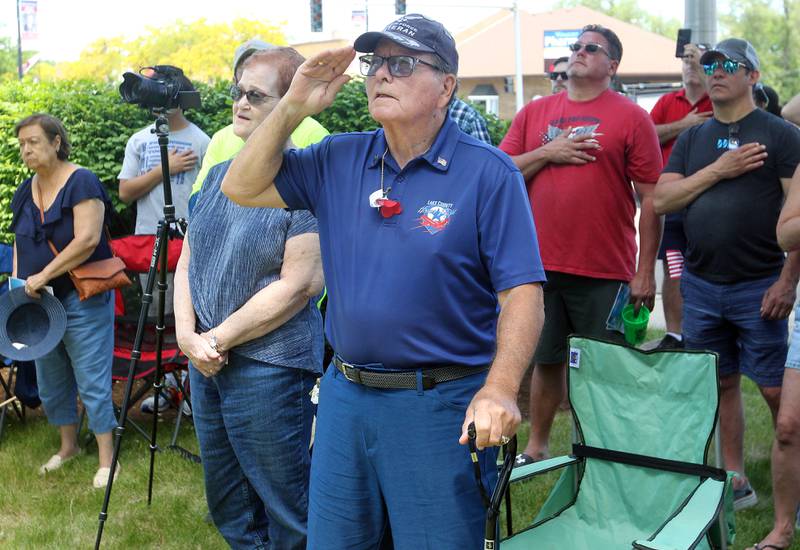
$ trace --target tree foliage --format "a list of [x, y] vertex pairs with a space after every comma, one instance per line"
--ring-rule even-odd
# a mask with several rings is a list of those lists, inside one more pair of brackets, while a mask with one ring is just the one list
[[334, 133], [357, 131], [367, 131], [376, 129], [379, 125], [371, 118], [368, 109], [364, 80], [358, 77], [348, 82], [339, 92], [333, 104], [327, 109], [315, 117], [329, 132]]
[[144, 35], [131, 39], [119, 36], [97, 40], [84, 50], [77, 62], [58, 64], [56, 73], [58, 77], [69, 79], [118, 80], [122, 72], [159, 64], [168, 64], [181, 67], [190, 79], [208, 82], [218, 79], [229, 79], [232, 71], [232, 55], [238, 45], [252, 38], [259, 38], [270, 43], [282, 45], [287, 43], [278, 26], [247, 19], [240, 18], [228, 23], [210, 23], [203, 19], [190, 22], [178, 21], [171, 25], [162, 27], [147, 27]]
[[794, 95], [800, 92], [800, 40], [795, 31], [800, 23], [800, 0], [779, 0], [775, 2], [768, 0], [732, 0], [727, 14], [720, 16], [724, 31], [719, 38], [738, 37], [746, 39], [752, 43], [761, 61], [761, 81], [775, 88], [784, 104]]
[[677, 31], [681, 26], [681, 22], [676, 19], [667, 19], [650, 13], [639, 6], [637, 0], [560, 0], [559, 7], [568, 8], [579, 6], [583, 6], [637, 26], [648, 31], [673, 39], [675, 38]]

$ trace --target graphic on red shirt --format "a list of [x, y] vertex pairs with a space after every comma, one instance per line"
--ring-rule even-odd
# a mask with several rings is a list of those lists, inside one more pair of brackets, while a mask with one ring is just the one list
[[635, 271], [636, 261], [635, 193], [632, 183], [653, 184], [658, 180], [662, 164], [660, 148], [654, 125], [646, 111], [628, 99], [612, 91], [607, 91], [590, 101], [580, 102], [570, 100], [566, 92], [533, 101], [518, 113], [499, 148], [511, 156], [516, 156], [546, 145], [569, 128], [571, 137], [591, 133], [601, 148], [588, 151], [597, 159], [582, 165], [548, 163], [527, 182], [529, 197], [539, 240], [543, 265], [549, 270], [597, 278], [630, 281]]

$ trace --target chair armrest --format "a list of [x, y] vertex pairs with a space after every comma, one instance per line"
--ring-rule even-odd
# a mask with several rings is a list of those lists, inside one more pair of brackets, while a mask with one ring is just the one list
[[522, 466], [515, 467], [512, 471], [510, 481], [514, 482], [526, 479], [533, 476], [541, 474], [567, 466], [579, 462], [581, 459], [570, 456], [560, 456], [536, 462]]
[[721, 508], [725, 482], [706, 478], [693, 493], [656, 533], [647, 540], [638, 540], [633, 543], [634, 548], [640, 550], [670, 550], [692, 548], [704, 535], [715, 522]]

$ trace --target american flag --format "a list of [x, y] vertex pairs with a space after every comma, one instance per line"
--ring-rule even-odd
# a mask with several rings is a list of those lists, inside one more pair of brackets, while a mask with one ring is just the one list
[[680, 250], [674, 249], [669, 249], [665, 252], [668, 269], [670, 279], [676, 279], [680, 278], [683, 267], [684, 259]]

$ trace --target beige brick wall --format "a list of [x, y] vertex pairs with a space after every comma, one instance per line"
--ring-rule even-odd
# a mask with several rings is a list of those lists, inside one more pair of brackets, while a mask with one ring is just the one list
[[[460, 79], [459, 96], [465, 99], [469, 96], [478, 85], [493, 85], [498, 94], [499, 117], [506, 120], [512, 120], [516, 112], [516, 95], [514, 90], [506, 94], [504, 89], [505, 79], [501, 77], [494, 78], [464, 78]], [[524, 86], [524, 102], [527, 103], [534, 95], [548, 95], [550, 92], [550, 84], [548, 79], [543, 76], [525, 76], [523, 80]]]

